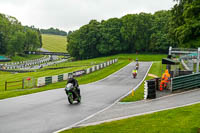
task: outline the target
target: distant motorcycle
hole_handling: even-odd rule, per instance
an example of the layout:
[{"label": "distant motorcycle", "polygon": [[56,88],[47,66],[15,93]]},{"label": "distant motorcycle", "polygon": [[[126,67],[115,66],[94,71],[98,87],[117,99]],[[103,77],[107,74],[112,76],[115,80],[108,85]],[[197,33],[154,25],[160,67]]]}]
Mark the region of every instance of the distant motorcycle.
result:
[{"label": "distant motorcycle", "polygon": [[68,100],[70,104],[73,104],[74,101],[77,101],[79,104],[81,101],[81,95],[79,95],[77,91],[76,90],[76,89],[73,85],[72,83],[68,83],[65,88],[65,91],[68,97]]},{"label": "distant motorcycle", "polygon": [[138,73],[134,72],[132,74],[134,79],[135,77],[136,79],[137,74]]},{"label": "distant motorcycle", "polygon": [[137,66],[136,64],[136,70],[140,69],[139,68],[138,64]]},{"label": "distant motorcycle", "polygon": [[136,63],[136,64],[135,68],[136,66],[136,70],[139,70],[139,63]]}]

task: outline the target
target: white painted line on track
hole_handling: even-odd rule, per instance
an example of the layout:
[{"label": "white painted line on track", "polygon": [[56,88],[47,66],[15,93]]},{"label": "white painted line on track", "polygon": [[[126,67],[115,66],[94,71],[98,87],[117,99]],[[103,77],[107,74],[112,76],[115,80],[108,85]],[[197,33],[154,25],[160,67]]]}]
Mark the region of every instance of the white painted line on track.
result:
[{"label": "white painted line on track", "polygon": [[[89,119],[102,112],[108,109],[119,101],[126,96],[132,92],[132,90],[126,94],[118,99],[112,104],[105,108],[91,115],[80,121],[75,123],[70,126],[66,127],[52,133],[58,133],[62,131],[70,129],[74,127],[76,127],[76,125],[80,124],[80,123]],[[145,79],[152,65],[152,61],[151,64],[148,69],[143,79],[134,89],[134,90],[138,88],[142,83]],[[118,72],[122,70],[123,69],[125,69],[125,67],[132,63],[134,62],[132,62],[130,63],[124,67],[114,73],[110,75],[105,78],[95,82],[98,82],[105,79]],[[94,82],[92,83],[88,83],[91,84],[96,83]]]},{"label": "white painted line on track", "polygon": [[163,109],[151,111],[143,113],[140,113],[132,115],[125,116],[111,119],[102,121],[96,122],[85,124],[83,124],[76,127],[81,127],[95,125],[101,124],[106,122],[110,122],[118,120],[125,119],[132,117],[143,115],[147,114],[151,114],[157,112],[168,110],[177,108],[181,107],[190,106],[191,105],[200,103],[200,101],[196,102],[188,104],[177,106]]}]

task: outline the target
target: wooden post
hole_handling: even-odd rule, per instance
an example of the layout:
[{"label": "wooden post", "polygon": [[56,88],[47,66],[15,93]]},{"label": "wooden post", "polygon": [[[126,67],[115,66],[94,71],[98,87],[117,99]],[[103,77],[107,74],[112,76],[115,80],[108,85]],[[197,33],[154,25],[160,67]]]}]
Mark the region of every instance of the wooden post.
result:
[{"label": "wooden post", "polygon": [[22,79],[22,89],[24,89],[24,79]]},{"label": "wooden post", "polygon": [[7,89],[7,81],[5,81],[5,92]]}]

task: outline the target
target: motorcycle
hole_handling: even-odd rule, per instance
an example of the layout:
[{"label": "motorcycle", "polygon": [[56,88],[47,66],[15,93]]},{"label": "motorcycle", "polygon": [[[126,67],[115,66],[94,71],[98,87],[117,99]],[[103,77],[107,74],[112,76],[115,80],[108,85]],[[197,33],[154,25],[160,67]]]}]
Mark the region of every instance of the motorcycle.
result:
[{"label": "motorcycle", "polygon": [[138,64],[137,66],[136,64],[136,70],[140,69],[139,68]]},{"label": "motorcycle", "polygon": [[136,79],[137,74],[138,73],[134,72],[132,74],[134,79],[135,77]]},{"label": "motorcycle", "polygon": [[76,89],[73,85],[72,83],[68,83],[65,88],[65,91],[68,97],[68,100],[70,104],[73,104],[74,101],[77,101],[79,104],[81,101],[81,95],[79,95],[77,91],[76,90]]},{"label": "motorcycle", "polygon": [[139,70],[139,63],[137,63],[135,67],[136,67],[136,70]]}]

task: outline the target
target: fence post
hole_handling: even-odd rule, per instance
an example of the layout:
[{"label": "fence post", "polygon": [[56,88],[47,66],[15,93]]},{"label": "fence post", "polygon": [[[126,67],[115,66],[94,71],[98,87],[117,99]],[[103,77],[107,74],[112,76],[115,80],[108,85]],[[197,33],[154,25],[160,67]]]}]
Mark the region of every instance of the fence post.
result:
[{"label": "fence post", "polygon": [[198,74],[199,70],[199,60],[200,60],[199,56],[200,52],[200,48],[198,48],[197,54],[197,58],[196,71]]},{"label": "fence post", "polygon": [[170,87],[172,93],[173,89],[173,78],[171,78],[171,87],[170,85],[171,89]]},{"label": "fence post", "polygon": [[5,92],[7,89],[7,81],[5,81]]}]

